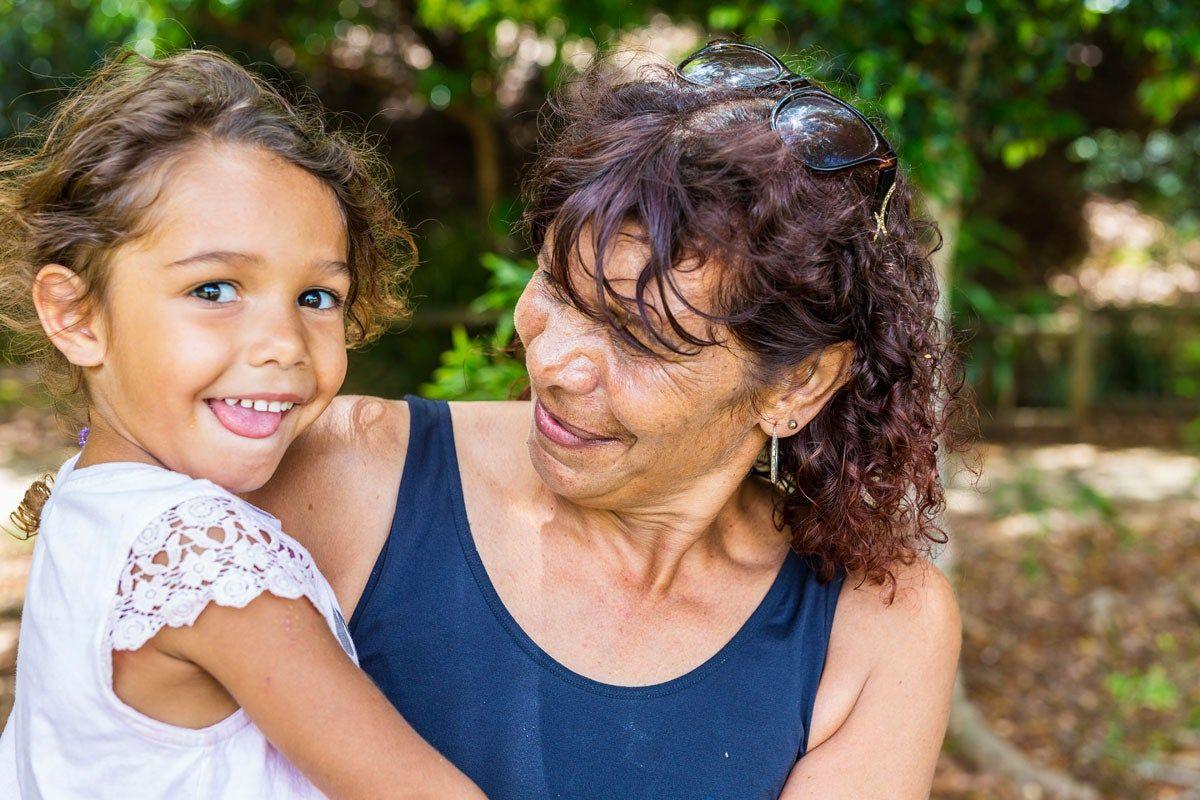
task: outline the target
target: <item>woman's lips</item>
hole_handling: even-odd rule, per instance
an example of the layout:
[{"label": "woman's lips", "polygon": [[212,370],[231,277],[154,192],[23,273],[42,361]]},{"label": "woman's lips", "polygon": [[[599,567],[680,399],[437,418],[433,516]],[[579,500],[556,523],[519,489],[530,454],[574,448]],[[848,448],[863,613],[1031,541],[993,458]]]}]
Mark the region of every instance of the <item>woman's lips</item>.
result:
[{"label": "woman's lips", "polygon": [[230,405],[219,399],[210,399],[205,402],[221,424],[232,433],[248,438],[261,439],[273,435],[280,426],[283,416],[291,411],[261,411],[239,405]]},{"label": "woman's lips", "polygon": [[558,419],[545,409],[541,402],[537,401],[534,408],[534,417],[537,428],[546,438],[559,445],[570,448],[577,448],[615,441],[609,437],[599,436],[567,424]]}]

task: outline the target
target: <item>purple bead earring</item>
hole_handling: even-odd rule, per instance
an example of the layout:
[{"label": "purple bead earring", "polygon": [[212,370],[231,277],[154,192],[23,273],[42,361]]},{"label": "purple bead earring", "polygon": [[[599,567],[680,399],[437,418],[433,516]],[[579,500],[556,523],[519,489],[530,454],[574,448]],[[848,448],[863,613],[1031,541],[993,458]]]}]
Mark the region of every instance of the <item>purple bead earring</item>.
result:
[{"label": "purple bead earring", "polygon": [[90,431],[90,427],[84,426],[79,432],[77,440],[78,446],[82,449],[85,445]]}]

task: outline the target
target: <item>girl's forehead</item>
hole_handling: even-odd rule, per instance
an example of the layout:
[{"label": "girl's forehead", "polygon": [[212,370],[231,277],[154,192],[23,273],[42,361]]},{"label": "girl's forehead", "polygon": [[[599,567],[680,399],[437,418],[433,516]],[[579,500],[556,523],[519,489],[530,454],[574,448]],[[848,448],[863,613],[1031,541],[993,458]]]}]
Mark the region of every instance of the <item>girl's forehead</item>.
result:
[{"label": "girl's forehead", "polygon": [[209,250],[321,250],[329,260],[346,258],[346,230],[338,202],[331,188],[314,175],[262,149],[238,145],[215,144],[194,148],[163,167],[157,190],[146,209],[145,235],[138,245],[159,250],[195,251],[201,246]]}]

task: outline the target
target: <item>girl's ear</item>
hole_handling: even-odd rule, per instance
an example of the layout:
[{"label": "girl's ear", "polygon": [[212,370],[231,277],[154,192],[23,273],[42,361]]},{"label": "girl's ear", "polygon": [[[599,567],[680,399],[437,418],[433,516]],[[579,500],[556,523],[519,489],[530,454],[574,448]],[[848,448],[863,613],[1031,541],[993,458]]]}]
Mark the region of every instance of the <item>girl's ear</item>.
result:
[{"label": "girl's ear", "polygon": [[102,333],[83,303],[86,292],[85,282],[77,274],[62,265],[49,264],[42,267],[34,279],[32,290],[33,301],[43,328],[53,343],[73,365],[92,368],[101,364],[104,356]]}]

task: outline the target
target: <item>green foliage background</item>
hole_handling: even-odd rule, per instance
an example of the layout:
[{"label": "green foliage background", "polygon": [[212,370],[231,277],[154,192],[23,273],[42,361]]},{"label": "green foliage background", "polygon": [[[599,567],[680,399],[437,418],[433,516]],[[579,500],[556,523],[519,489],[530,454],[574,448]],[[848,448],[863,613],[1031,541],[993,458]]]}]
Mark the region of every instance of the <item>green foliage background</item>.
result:
[{"label": "green foliage background", "polygon": [[[885,126],[946,236],[943,276],[958,327],[979,334],[970,365],[986,399],[1001,395],[1016,373],[1019,348],[995,333],[1017,318],[1049,314],[1059,301],[1047,291],[1047,276],[1071,265],[1083,248],[1081,207],[1088,191],[1136,199],[1187,239],[1200,229],[1194,190],[1200,176],[1200,7],[1192,0],[777,0],[715,3],[534,0],[342,0],[338,2],[229,0],[0,0],[0,138],[21,130],[113,46],[126,45],[148,54],[190,45],[218,47],[297,92],[312,91],[352,127],[366,129],[391,158],[402,213],[417,229],[423,262],[413,281],[418,313],[411,326],[354,358],[348,389],[394,395],[418,388],[439,396],[493,396],[509,392],[520,368],[500,352],[512,335],[507,322],[491,329],[510,307],[530,256],[513,226],[521,211],[516,187],[536,141],[537,113],[548,91],[600,50],[633,42],[675,60],[711,35],[742,35],[782,52],[796,66],[858,102]],[[1195,344],[1169,354],[1167,395],[1194,398],[1197,384],[1181,374],[1195,365]]]}]

